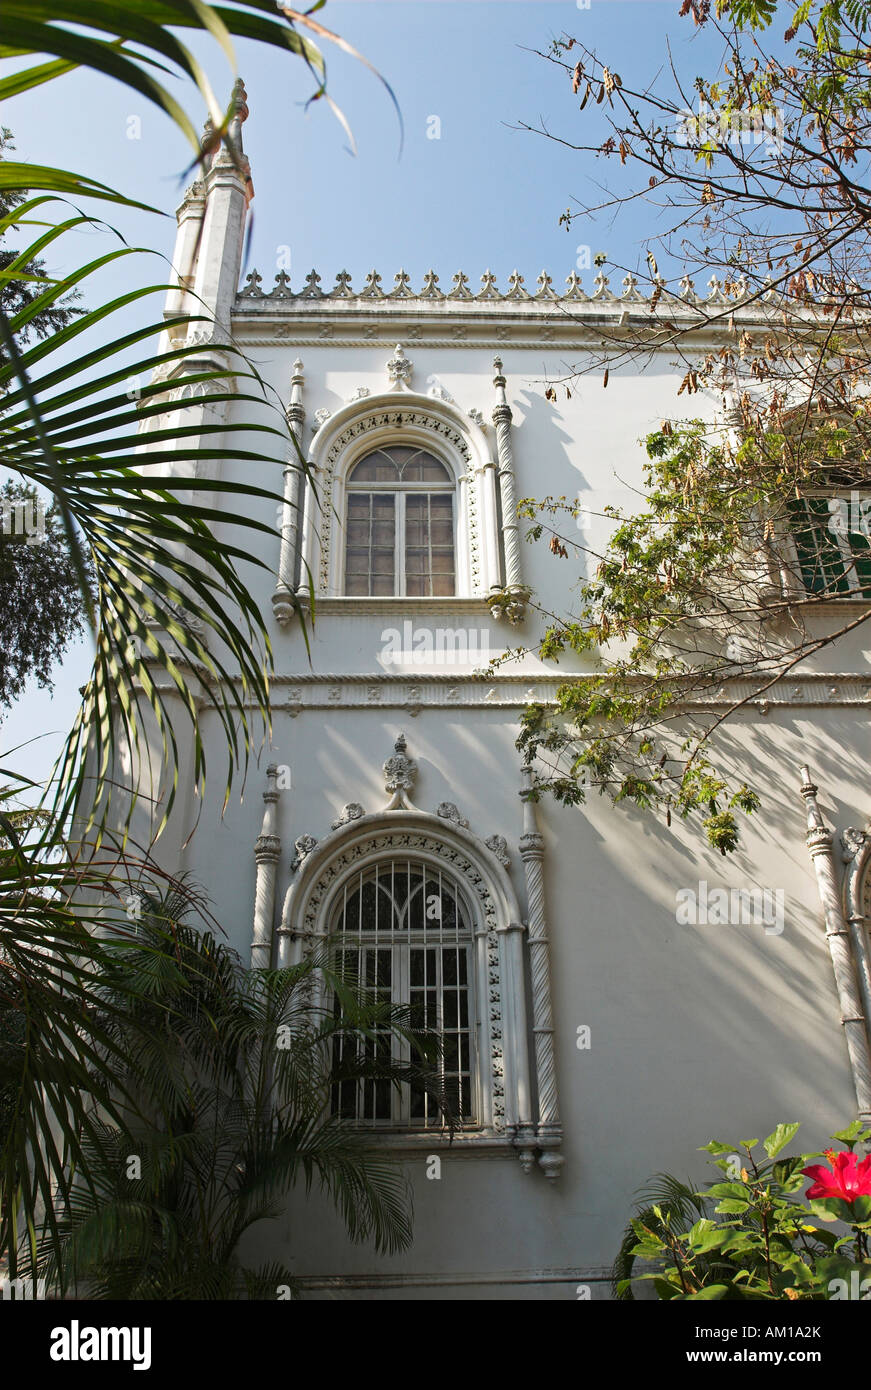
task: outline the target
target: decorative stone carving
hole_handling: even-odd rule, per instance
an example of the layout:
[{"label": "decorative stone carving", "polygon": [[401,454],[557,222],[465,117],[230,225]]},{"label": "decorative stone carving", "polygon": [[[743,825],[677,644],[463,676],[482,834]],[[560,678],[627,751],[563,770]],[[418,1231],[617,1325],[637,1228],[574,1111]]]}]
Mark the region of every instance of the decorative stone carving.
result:
[{"label": "decorative stone carving", "polygon": [[410,389],[413,367],[413,363],[407,358],[401,344],[397,344],[394,350],[394,354],[387,364],[387,374],[393,385],[394,389]]},{"label": "decorative stone carving", "polygon": [[296,872],[304,862],[307,857],[316,847],[318,843],[317,838],[310,835],[303,835],[296,839],[294,846],[296,853],[291,864],[291,871]]},{"label": "decorative stone carving", "polygon": [[868,839],[868,835],[865,830],[854,827],[849,827],[840,835],[843,853],[842,857],[845,863],[855,858]]},{"label": "decorative stone carving", "polygon": [[394,754],[386,760],[383,766],[385,781],[385,789],[391,794],[391,800],[386,809],[393,809],[401,807],[412,809],[408,794],[413,790],[418,770],[416,762],[406,754],[407,745],[404,734],[400,733],[394,745]]},{"label": "decorative stone carving", "polygon": [[431,397],[445,401],[452,404],[455,403],[453,397],[436,376],[431,375],[427,378],[428,388],[427,394]]},{"label": "decorative stone carving", "polygon": [[[446,297],[438,287],[439,278],[433,270],[427,271],[420,291],[415,292],[407,272],[400,270],[394,277],[394,288],[386,295],[381,286],[381,275],[374,269],[368,273],[363,289],[356,295],[348,271],[338,272],[335,286],[327,295],[320,287],[320,278],[314,270],[307,276],[303,289],[294,296],[287,281],[282,281],[280,288],[266,294],[259,288],[261,277],[255,268],[248,276],[246,286],[238,291],[237,298],[256,302],[273,297],[303,300],[341,300],[368,299],[393,301],[450,299],[477,302],[486,310],[487,302],[534,301],[590,302],[575,270],[566,277],[566,290],[561,295],[553,289],[551,276],[544,270],[537,278],[537,292],[532,297],[524,287],[524,279],[516,270],[511,273],[507,294],[500,293],[494,274],[488,270],[480,277],[482,288],[476,295],[470,289],[470,276],[459,270],[453,277],[453,287]],[[607,278],[601,273],[596,276],[593,300],[617,303],[621,300],[648,302],[653,312],[660,303],[669,302],[676,307],[701,304],[691,279],[684,275],[677,295],[667,289],[665,280],[658,274],[653,276],[650,296],[638,291],[636,278],[630,274],[625,277],[619,300],[609,291]],[[744,306],[776,306],[785,302],[769,277],[762,284],[761,293],[752,297],[744,278],[722,282],[712,276],[705,303]],[[815,297],[808,291],[806,303],[831,304],[831,291],[823,286]],[[203,196],[203,183],[198,179],[185,193],[185,203],[195,201]],[[233,162],[228,150],[221,149],[216,161],[225,164]],[[505,330],[505,324],[496,328],[497,335]]]},{"label": "decorative stone carving", "polygon": [[271,298],[291,298],[295,297],[291,288],[291,283],[290,278],[283,269],[275,276],[275,285],[269,296]]},{"label": "decorative stone carving", "polygon": [[420,294],[420,298],[432,298],[443,299],[444,295],[437,287],[439,282],[439,278],[433,270],[429,270],[424,277],[424,282]]},{"label": "decorative stone carving", "polygon": [[507,868],[510,864],[510,857],[506,838],[498,834],[494,834],[484,841],[485,844],[493,853],[497,859],[501,863]]},{"label": "decorative stone carving", "polygon": [[524,279],[515,268],[509,277],[509,288],[506,299],[526,299],[530,298],[529,294],[523,287],[524,283]]},{"label": "decorative stone carving", "polygon": [[410,277],[404,270],[400,270],[395,276],[395,286],[388,296],[388,298],[414,298],[415,295],[410,283]]},{"label": "decorative stone carving", "polygon": [[593,296],[593,300],[613,300],[614,296],[609,289],[609,279],[601,270],[594,280],[595,290]]},{"label": "decorative stone carving", "polygon": [[447,299],[472,299],[473,297],[469,288],[469,277],[463,271],[458,271],[452,278],[454,287],[449,293]]},{"label": "decorative stone carving", "polygon": [[347,271],[343,270],[337,273],[336,284],[330,293],[330,297],[335,298],[353,298],[354,294],[351,281],[351,275]]},{"label": "decorative stone carving", "polygon": [[505,620],[512,626],[519,624],[524,620],[526,613],[526,606],[531,596],[531,589],[527,586],[519,585],[514,588],[492,591],[487,598],[487,604],[494,619]]},{"label": "decorative stone carving", "polygon": [[260,298],[264,297],[264,293],[260,287],[262,283],[262,277],[256,269],[253,269],[246,277],[245,285],[239,293],[241,297],[251,297]]},{"label": "decorative stone carving", "polygon": [[331,823],[331,830],[337,830],[343,825],[359,819],[363,817],[365,813],[363,806],[358,803],[353,802],[345,805],[342,810],[338,818]]},{"label": "decorative stone carving", "polygon": [[314,418],[317,423],[317,427],[320,428],[332,417],[332,411],[327,407],[323,407],[314,412]]},{"label": "decorative stone carving", "polygon": [[679,297],[686,302],[693,303],[697,302],[697,298],[693,281],[688,275],[684,275],[681,279]]},{"label": "decorative stone carving", "polygon": [[455,824],[464,828],[468,828],[469,824],[468,820],[461,815],[457,806],[453,803],[447,802],[443,802],[438,806],[436,814],[441,818],[448,820]]},{"label": "decorative stone carving", "polygon": [[384,297],[380,287],[381,283],[381,277],[374,269],[367,274],[364,286],[360,294],[360,298],[374,298],[379,299]]},{"label": "decorative stone carving", "polygon": [[481,428],[485,428],[485,421],[482,412],[476,408],[472,408],[467,413],[470,420]]},{"label": "decorative stone carving", "polygon": [[361,385],[359,385],[348,398],[348,403],[353,403],[362,399],[364,399],[370,395],[370,391],[368,387]]},{"label": "decorative stone carving", "polygon": [[306,277],[304,288],[300,293],[300,298],[311,299],[319,299],[324,297],[323,291],[319,288],[321,277],[313,268]]},{"label": "decorative stone carving", "polygon": [[726,303],[726,297],[723,293],[721,283],[716,275],[712,275],[708,282],[709,293],[707,298],[707,302],[712,303]]},{"label": "decorative stone carving", "polygon": [[622,282],[624,288],[623,299],[635,302],[641,301],[643,297],[637,288],[638,281],[636,276],[629,272],[624,278]]}]

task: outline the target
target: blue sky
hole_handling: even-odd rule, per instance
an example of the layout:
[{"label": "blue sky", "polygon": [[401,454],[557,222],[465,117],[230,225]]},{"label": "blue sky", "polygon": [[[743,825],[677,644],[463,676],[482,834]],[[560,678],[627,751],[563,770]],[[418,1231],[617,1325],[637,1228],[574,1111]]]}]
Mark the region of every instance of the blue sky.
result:
[{"label": "blue sky", "polygon": [[[338,270],[349,269],[356,287],[374,266],[390,289],[394,273],[404,267],[416,287],[431,266],[447,290],[455,270],[467,271],[474,287],[488,268],[503,286],[516,267],[531,287],[544,267],[561,286],[583,244],[623,265],[643,264],[650,224],[640,212],[561,228],[558,217],[568,206],[595,201],[596,186],[612,168],[517,127],[542,123],[564,138],[590,140],[589,108],[582,118],[562,70],[534,55],[566,32],[592,48],[627,80],[653,83],[668,61],[667,39],[684,74],[711,69],[712,40],[678,17],[678,0],[590,0],[589,7],[531,0],[331,0],[317,17],[357,47],[392,85],[406,130],[401,158],[398,118],[383,88],[363,65],[325,44],[331,93],[349,119],[358,149],[353,157],[340,124],[322,101],[304,110],[313,84],[298,59],[240,43],[237,61],[248,90],[250,117],[243,132],[256,190],[250,262],[271,282],[280,248],[289,247],[294,287],[315,266],[329,289]],[[156,109],[112,81],[74,74],[4,104],[3,122],[13,130],[19,157],[78,170],[171,213],[179,201],[190,153],[184,139]],[[38,778],[47,776],[91,665],[85,641],[58,668],[55,695],[33,688],[0,725],[2,762]],[[111,223],[131,244],[171,254],[175,219],[112,209]],[[159,259],[129,259],[89,284],[88,301],[161,279],[166,270]],[[66,239],[66,266],[73,267],[108,249],[109,233],[92,230]],[[197,48],[221,97],[228,95],[233,75],[218,47],[203,39]],[[183,95],[192,117],[200,121],[199,96],[192,87]],[[24,752],[8,756],[11,747],[35,739]]]}]

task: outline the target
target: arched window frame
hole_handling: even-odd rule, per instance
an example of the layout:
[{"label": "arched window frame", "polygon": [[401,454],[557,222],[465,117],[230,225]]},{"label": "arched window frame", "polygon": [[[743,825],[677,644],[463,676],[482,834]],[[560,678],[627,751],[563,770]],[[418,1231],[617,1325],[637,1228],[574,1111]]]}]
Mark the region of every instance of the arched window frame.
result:
[{"label": "arched window frame", "polygon": [[[322,598],[344,598],[344,519],[347,514],[347,481],[352,468],[367,454],[380,447],[400,444],[423,448],[444,463],[455,482],[456,599],[484,599],[504,584],[497,502],[498,470],[489,441],[482,428],[452,403],[406,390],[401,396],[387,392],[345,405],[321,425],[310,444],[308,455],[311,483],[306,487],[301,544],[300,593],[303,599],[312,573],[316,594]],[[423,606],[432,599],[394,595],[392,600]]]},{"label": "arched window frame", "polygon": [[[417,811],[404,814],[389,813],[360,817],[311,849],[287,895],[279,931],[278,962],[285,965],[321,953],[331,934],[337,908],[347,884],[355,880],[361,869],[411,858],[454,878],[471,912],[475,996],[478,1114],[472,1130],[483,1138],[502,1139],[507,1143],[531,1124],[530,1065],[526,1018],[521,918],[519,907],[506,875],[488,849],[461,827],[448,825],[438,817]],[[320,996],[314,1002],[324,1008],[329,1002]]]},{"label": "arched window frame", "polygon": [[449,495],[451,499],[451,551],[453,580],[449,597],[455,596],[458,585],[458,551],[457,536],[458,488],[456,478],[449,464],[430,448],[411,446],[426,454],[444,469],[444,479],[408,480],[397,471],[395,478],[374,481],[358,480],[359,467],[368,459],[398,447],[407,448],[406,442],[402,441],[395,445],[382,445],[361,453],[349,467],[345,477],[345,508],[342,518],[341,552],[342,568],[340,588],[347,595],[350,587],[347,572],[349,541],[348,529],[351,521],[351,499],[357,495],[389,496],[394,500],[392,509],[394,573],[390,593],[384,596],[423,598],[442,595],[408,595],[410,576],[407,569],[408,528],[408,499],[413,496]]},{"label": "arched window frame", "polygon": [[[298,836],[278,928],[273,927],[281,839],[277,834],[278,765],[268,767],[262,829],[254,847],[257,865],[251,967],[291,967],[308,957],[321,958],[328,941],[332,947],[336,896],[353,875],[394,858],[413,859],[451,876],[460,887],[474,919],[478,1078],[481,1101],[477,1133],[460,1133],[460,1140],[489,1149],[515,1150],[526,1173],[538,1164],[550,1180],[558,1178],[564,1161],[554,1059],[548,935],[544,905],[544,838],[536,824],[534,775],[528,763],[523,770],[523,832],[519,845],[526,882],[528,921],[523,921],[508,869],[510,856],[504,836],[478,837],[453,803],[441,803],[434,815],[420,810],[409,800],[418,770],[401,734],[383,768],[389,801],[381,812],[367,815],[360,803],[347,803],[322,841],[308,833]],[[419,1148],[435,1136],[429,1127],[412,1135],[399,1134],[399,1147]],[[308,975],[310,996],[316,994],[318,974]],[[329,987],[321,979],[320,1007],[333,1003],[322,994]],[[526,1002],[530,985],[531,1016]]]}]

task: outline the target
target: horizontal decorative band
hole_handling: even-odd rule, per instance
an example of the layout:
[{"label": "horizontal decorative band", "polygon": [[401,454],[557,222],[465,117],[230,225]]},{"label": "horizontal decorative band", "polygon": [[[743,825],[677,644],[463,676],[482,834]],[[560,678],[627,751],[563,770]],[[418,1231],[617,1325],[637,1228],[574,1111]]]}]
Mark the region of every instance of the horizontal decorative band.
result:
[{"label": "horizontal decorative band", "polygon": [[324,292],[320,275],[312,269],[300,291],[292,291],[289,275],[282,271],[276,275],[274,286],[268,291],[262,290],[263,277],[253,268],[236,298],[237,311],[261,312],[293,306],[293,311],[356,310],[378,308],[378,312],[401,313],[412,303],[427,312],[491,312],[496,305],[514,312],[534,312],[557,305],[570,307],[572,312],[590,307],[595,312],[611,306],[639,306],[648,314],[655,312],[700,316],[714,308],[749,309],[761,316],[790,310],[799,317],[820,316],[837,311],[839,304],[821,296],[812,301],[806,294],[801,300],[781,294],[770,281],[750,287],[741,279],[722,281],[712,274],[700,297],[690,276],[684,276],[672,291],[659,276],[650,283],[649,295],[638,289],[638,278],[629,272],[621,279],[618,293],[612,292],[610,278],[601,270],[589,281],[589,295],[575,269],[565,279],[565,290],[554,290],[552,277],[545,270],[537,277],[535,293],[526,290],[524,278],[515,270],[508,278],[508,289],[503,293],[489,270],[480,277],[481,290],[473,293],[469,276],[460,270],[452,278],[452,288],[445,293],[439,286],[439,277],[430,269],[417,292],[403,269],[394,276],[394,288],[384,291],[380,273],[371,270],[359,292],[354,289],[350,273],[339,271],[334,288]]},{"label": "horizontal decorative band", "polygon": [[327,1275],[322,1274],[300,1275],[297,1280],[305,1289],[372,1289],[557,1284],[611,1284],[611,1270],[605,1266],[596,1266],[587,1268],[468,1272],[430,1272],[375,1275],[367,1274]]}]

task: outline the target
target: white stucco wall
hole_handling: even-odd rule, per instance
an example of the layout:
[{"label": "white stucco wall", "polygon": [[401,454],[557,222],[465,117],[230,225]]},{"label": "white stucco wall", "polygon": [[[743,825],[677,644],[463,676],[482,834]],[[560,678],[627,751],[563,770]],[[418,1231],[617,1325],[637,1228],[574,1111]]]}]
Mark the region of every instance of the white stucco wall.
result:
[{"label": "white stucco wall", "polygon": [[[798,765],[809,762],[833,830],[863,823],[871,810],[868,780],[868,654],[860,637],[807,663],[766,713],[753,706],[721,730],[714,750],[762,792],[763,807],[742,833],[742,848],[726,860],[706,847],[696,826],[660,821],[597,796],[573,811],[541,802],[557,1070],[566,1162],[558,1181],[523,1171],[515,1156],[459,1152],[435,1137],[427,1151],[442,1156],[441,1180],[427,1180],[424,1153],[405,1160],[415,1199],[415,1245],[401,1256],[382,1258],[350,1244],[328,1203],[297,1194],[284,1220],[266,1229],[261,1254],[289,1258],[314,1297],[575,1298],[578,1283],[600,1296],[637,1188],[658,1171],[705,1177],[704,1142],[765,1134],[780,1121],[803,1120],[803,1146],[815,1147],[855,1115],[856,1103],[798,789]],[[266,764],[289,766],[293,787],[281,793],[275,921],[291,879],[294,840],[307,833],[321,840],[348,801],[375,813],[388,801],[381,767],[401,729],[419,769],[413,799],[424,811],[454,801],[476,836],[504,835],[511,854],[510,876],[522,905],[520,766],[515,744],[522,707],[555,673],[531,654],[483,684],[470,676],[473,663],[385,680],[383,632],[402,623],[486,631],[494,648],[534,643],[542,622],[533,612],[515,629],[493,618],[482,598],[475,604],[328,601],[316,610],[310,665],[297,619],[282,629],[270,616],[280,536],[261,551],[269,571],[250,566],[244,576],[269,619],[277,674],[272,738],[222,818],[224,739],[214,713],[202,716],[207,755],[214,772],[203,807],[195,804],[182,769],[179,808],[161,851],[169,868],[189,871],[205,888],[230,941],[245,959],[250,954],[255,876],[254,845],[261,828]],[[579,496],[595,515],[608,504],[630,505],[643,481],[642,437],[676,409],[677,368],[664,356],[647,367],[581,378],[547,402],[544,386],[595,349],[595,311],[582,305],[580,327],[561,309],[553,344],[538,343],[540,321],[512,322],[511,307],[338,303],[260,308],[240,298],[231,328],[271,388],[286,403],[294,359],[304,360],[305,447],[310,447],[315,411],[336,411],[362,386],[374,396],[390,386],[384,365],[399,340],[413,363],[412,391],[426,393],[436,378],[462,412],[480,410],[495,459],[493,355],[505,361],[518,497]],[[677,925],[675,893],[702,880],[714,886],[783,890],[784,927]],[[565,611],[583,563],[522,542],[523,579],[545,610]],[[598,550],[609,523],[597,519],[581,539]],[[241,460],[228,475],[260,482],[266,476]],[[275,529],[275,508],[265,500],[254,513]],[[265,406],[245,415],[275,425],[276,413]],[[577,1029],[590,1027],[590,1050],[577,1049]],[[710,413],[711,403],[695,396],[688,414]],[[180,849],[197,813],[197,835]]]}]

